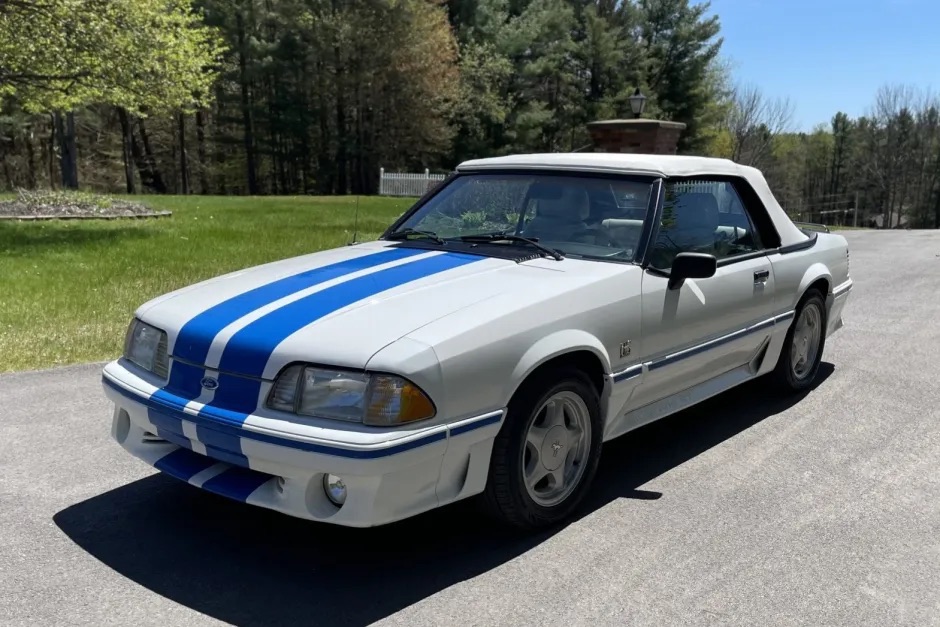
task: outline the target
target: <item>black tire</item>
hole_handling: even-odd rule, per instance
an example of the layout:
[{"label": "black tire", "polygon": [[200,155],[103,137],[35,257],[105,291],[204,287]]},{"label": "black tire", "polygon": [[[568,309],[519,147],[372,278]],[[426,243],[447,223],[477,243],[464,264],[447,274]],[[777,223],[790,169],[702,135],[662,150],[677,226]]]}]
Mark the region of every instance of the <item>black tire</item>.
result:
[{"label": "black tire", "polygon": [[[824,296],[818,290],[814,289],[806,293],[799,303],[787,333],[775,368],[772,375],[775,385],[782,392],[803,392],[812,386],[817,376],[825,347],[827,322],[827,314]],[[791,358],[791,351],[798,322],[803,313],[808,307],[818,308],[819,318],[821,326],[815,358],[810,367],[800,376],[794,369]]]},{"label": "black tire", "polygon": [[[589,490],[597,470],[602,447],[602,421],[598,391],[586,376],[579,371],[560,367],[524,383],[510,402],[505,422],[494,442],[486,488],[483,494],[483,502],[490,515],[503,523],[526,530],[537,529],[555,524],[565,519],[575,510]],[[563,391],[572,392],[581,397],[588,409],[591,434],[585,468],[576,487],[558,504],[548,507],[543,506],[532,499],[525,486],[523,476],[523,450],[527,428],[534,415],[551,396]]]}]

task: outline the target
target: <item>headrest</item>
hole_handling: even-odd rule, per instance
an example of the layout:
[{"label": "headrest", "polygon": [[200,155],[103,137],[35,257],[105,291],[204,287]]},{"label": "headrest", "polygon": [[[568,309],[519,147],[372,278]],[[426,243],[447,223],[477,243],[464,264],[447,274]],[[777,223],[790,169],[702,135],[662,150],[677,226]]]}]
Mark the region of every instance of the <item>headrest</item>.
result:
[{"label": "headrest", "polygon": [[542,197],[538,199],[537,211],[536,216],[544,218],[562,219],[572,222],[582,221],[589,216],[589,198],[587,192],[581,188],[570,186],[564,186],[548,197]]},{"label": "headrest", "polygon": [[674,204],[673,215],[676,223],[673,229],[694,229],[698,228],[715,230],[719,223],[719,213],[718,202],[715,196],[709,193],[688,193],[680,196]]}]

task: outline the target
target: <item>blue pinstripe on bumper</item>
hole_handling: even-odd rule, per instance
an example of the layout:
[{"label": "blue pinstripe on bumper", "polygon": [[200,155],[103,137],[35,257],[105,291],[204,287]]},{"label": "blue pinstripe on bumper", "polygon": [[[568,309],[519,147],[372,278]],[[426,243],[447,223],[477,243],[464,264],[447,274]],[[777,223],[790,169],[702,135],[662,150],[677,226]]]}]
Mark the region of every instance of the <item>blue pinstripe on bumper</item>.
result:
[{"label": "blue pinstripe on bumper", "polygon": [[[252,431],[233,425],[223,410],[217,411],[207,406],[197,415],[186,413],[183,409],[188,400],[181,398],[176,399],[163,391],[149,398],[137,395],[104,376],[103,384],[129,399],[147,407],[149,420],[166,436],[166,440],[191,448],[182,428],[183,421],[195,423],[199,441],[205,445],[208,454],[226,462],[248,467],[247,459],[241,449],[241,439],[247,439],[309,452],[356,459],[373,459],[393,455],[446,439],[448,435],[446,428],[436,432],[399,444],[377,449],[354,449],[295,440]],[[501,412],[492,412],[449,429],[453,437],[500,422]]]}]

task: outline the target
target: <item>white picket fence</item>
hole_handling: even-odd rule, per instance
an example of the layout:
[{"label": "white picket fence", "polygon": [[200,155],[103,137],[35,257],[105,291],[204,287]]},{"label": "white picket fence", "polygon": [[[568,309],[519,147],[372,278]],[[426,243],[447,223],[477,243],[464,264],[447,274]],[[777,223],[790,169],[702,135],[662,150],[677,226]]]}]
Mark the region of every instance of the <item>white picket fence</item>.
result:
[{"label": "white picket fence", "polygon": [[446,174],[431,174],[427,168],[423,173],[387,172],[381,167],[380,176],[379,194],[386,196],[420,197],[429,189],[446,178]]}]

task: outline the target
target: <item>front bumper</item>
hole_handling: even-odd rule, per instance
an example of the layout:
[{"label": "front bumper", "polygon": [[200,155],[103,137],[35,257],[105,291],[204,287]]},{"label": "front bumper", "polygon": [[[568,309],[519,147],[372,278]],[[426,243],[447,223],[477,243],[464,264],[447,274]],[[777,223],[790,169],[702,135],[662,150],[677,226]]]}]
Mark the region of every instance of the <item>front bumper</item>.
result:
[{"label": "front bumper", "polygon": [[[277,431],[268,428],[270,419],[236,421],[224,411],[168,394],[119,360],[105,366],[102,381],[106,395],[115,405],[112,422],[112,437],[130,453],[163,472],[210,492],[302,518],[355,527],[373,526],[399,520],[484,490],[492,443],[502,424],[504,409],[417,430],[363,430],[360,425],[337,424],[335,429],[319,429],[317,438],[285,421]],[[323,490],[323,476],[328,473],[341,477],[347,488],[346,501],[340,508],[332,503]]]}]

